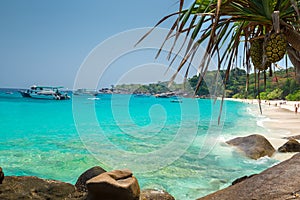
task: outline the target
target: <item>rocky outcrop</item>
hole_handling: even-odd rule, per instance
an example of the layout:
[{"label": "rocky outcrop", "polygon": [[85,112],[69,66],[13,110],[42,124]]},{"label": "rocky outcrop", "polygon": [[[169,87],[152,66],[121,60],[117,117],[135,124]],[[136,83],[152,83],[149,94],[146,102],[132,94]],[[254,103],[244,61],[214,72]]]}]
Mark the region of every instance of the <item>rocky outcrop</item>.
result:
[{"label": "rocky outcrop", "polygon": [[161,190],[145,189],[147,190],[142,190],[140,197],[140,200],[175,200],[175,198],[165,191]]},{"label": "rocky outcrop", "polygon": [[275,151],[275,149],[274,148],[266,138],[260,135],[255,134],[253,135],[252,135],[244,137],[238,137],[229,141],[225,142],[228,144],[236,147],[244,153],[245,153],[246,156],[253,159],[258,159],[261,157],[267,156],[271,157]]},{"label": "rocky outcrop", "polygon": [[99,175],[87,181],[88,197],[89,200],[97,200],[101,199],[110,200],[138,200],[140,195],[140,190],[139,185],[137,179],[133,175],[131,171],[127,170],[113,170],[115,171],[106,172]]},{"label": "rocky outcrop", "polygon": [[36,200],[43,199],[60,200],[64,199],[73,200],[86,200],[86,193],[81,193],[76,191],[75,186],[70,184],[52,180],[46,180],[35,177],[29,176],[6,176],[3,182],[0,187],[0,199],[2,200],[25,199],[23,200],[36,199]]},{"label": "rocky outcrop", "polygon": [[99,166],[96,166],[89,169],[80,175],[76,182],[75,186],[78,191],[81,192],[87,192],[87,189],[86,182],[90,179],[101,174],[106,172],[106,170],[105,170]]},{"label": "rocky outcrop", "polygon": [[266,170],[261,173],[254,176],[234,185],[206,196],[198,199],[199,200],[229,200],[233,199],[238,200],[252,199],[267,200],[274,200],[293,199],[300,195],[300,187],[299,189],[300,177],[298,175],[300,172],[300,154],[298,153],[290,159],[283,162]]},{"label": "rocky outcrop", "polygon": [[278,151],[281,152],[300,152],[300,144],[297,140],[293,139],[289,139],[289,141],[287,142],[282,146],[278,148]]}]

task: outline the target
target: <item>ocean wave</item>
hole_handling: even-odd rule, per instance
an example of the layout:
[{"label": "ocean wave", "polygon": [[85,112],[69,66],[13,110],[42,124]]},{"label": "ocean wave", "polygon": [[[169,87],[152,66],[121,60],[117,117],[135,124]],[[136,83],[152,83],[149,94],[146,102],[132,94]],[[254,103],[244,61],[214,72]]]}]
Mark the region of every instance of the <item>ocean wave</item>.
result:
[{"label": "ocean wave", "polygon": [[272,166],[278,163],[279,161],[273,158],[267,156],[263,156],[265,157],[262,157],[256,160],[250,159],[244,160],[244,163],[247,164],[253,165],[268,166]]},{"label": "ocean wave", "polygon": [[248,114],[256,118],[265,118],[265,116],[260,114],[260,113],[259,109],[256,105],[255,108],[252,106],[248,106],[246,109]]},{"label": "ocean wave", "polygon": [[278,122],[278,120],[271,119],[267,117],[263,117],[263,118],[257,120],[257,126],[261,127],[266,128],[264,124],[264,122]]}]

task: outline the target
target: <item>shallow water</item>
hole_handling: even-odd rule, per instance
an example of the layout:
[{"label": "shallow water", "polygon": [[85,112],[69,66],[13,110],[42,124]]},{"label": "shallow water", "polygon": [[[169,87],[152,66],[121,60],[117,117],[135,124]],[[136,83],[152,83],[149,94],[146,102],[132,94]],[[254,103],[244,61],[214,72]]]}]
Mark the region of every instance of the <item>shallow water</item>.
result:
[{"label": "shallow water", "polygon": [[124,168],[132,169],[142,188],[154,188],[166,190],[178,199],[188,200],[200,197],[227,186],[235,179],[242,176],[260,172],[278,162],[269,158],[263,158],[256,161],[245,158],[224,143],[227,140],[238,136],[267,131],[262,127],[258,126],[257,122],[262,119],[251,113],[250,105],[229,101],[225,102],[221,120],[218,126],[219,107],[221,102],[214,104],[212,100],[184,99],[182,103],[171,103],[169,99],[160,99],[152,97],[137,98],[129,95],[100,95],[98,99],[87,96],[73,96],[72,100],[64,101],[39,100],[22,98],[18,93],[7,94],[1,89],[0,94],[0,165],[5,171],[6,175],[31,175],[74,183],[79,175],[87,169],[97,164],[108,170]]}]

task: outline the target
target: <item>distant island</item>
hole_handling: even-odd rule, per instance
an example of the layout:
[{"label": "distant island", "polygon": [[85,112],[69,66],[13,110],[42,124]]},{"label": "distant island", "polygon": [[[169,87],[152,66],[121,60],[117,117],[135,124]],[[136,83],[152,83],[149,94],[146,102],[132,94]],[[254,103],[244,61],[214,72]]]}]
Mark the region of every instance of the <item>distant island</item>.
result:
[{"label": "distant island", "polygon": [[[269,73],[261,74],[259,91],[257,85],[258,81],[253,73],[249,75],[249,85],[246,91],[247,72],[243,69],[235,68],[230,71],[229,78],[226,84],[226,97],[229,98],[253,99],[258,98],[258,92],[260,92],[260,98],[263,100],[283,99],[292,101],[296,101],[300,100],[300,86],[295,79],[295,70],[293,67],[286,69],[281,69],[274,72],[271,78]],[[194,97],[207,98],[211,97],[209,88],[216,80],[217,69],[213,71],[208,71],[206,75],[205,80],[201,83],[200,88],[195,94],[196,87],[199,77],[195,75],[194,77],[188,78],[185,84],[172,83],[170,87],[168,87],[169,82],[160,82],[148,84],[124,84],[113,86],[110,88],[103,88],[98,91],[101,93],[109,93],[132,94],[147,94],[152,95],[170,92],[174,92],[177,95],[189,97]],[[219,74],[223,77],[227,71],[221,70]],[[220,94],[215,94],[219,96]]]}]

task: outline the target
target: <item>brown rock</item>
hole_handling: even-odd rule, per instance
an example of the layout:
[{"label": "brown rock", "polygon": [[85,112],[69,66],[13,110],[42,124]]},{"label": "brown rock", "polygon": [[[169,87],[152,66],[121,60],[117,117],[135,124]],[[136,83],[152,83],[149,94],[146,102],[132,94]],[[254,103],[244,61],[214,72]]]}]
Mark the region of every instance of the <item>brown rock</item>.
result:
[{"label": "brown rock", "polygon": [[282,146],[278,148],[278,151],[281,152],[300,152],[300,144],[297,140],[293,139],[289,139],[289,141],[287,142]]},{"label": "brown rock", "polygon": [[145,189],[147,190],[142,190],[140,197],[140,200],[175,200],[175,198],[165,191],[161,190]]},{"label": "brown rock", "polygon": [[230,145],[235,146],[240,150],[245,153],[246,156],[253,159],[258,159],[261,157],[267,156],[271,157],[275,151],[275,149],[274,148],[266,138],[260,135],[255,134],[253,135],[252,135],[244,137],[238,137],[229,141],[225,142]]},{"label": "brown rock", "polygon": [[138,200],[140,195],[140,190],[137,179],[133,176],[131,171],[127,170],[113,170],[115,171],[106,172],[99,175],[87,181],[88,195],[88,200],[97,200],[101,199],[110,200]]},{"label": "brown rock", "polygon": [[64,199],[73,200],[86,200],[86,194],[77,192],[74,186],[68,183],[59,182],[59,181],[41,179],[36,177],[28,176],[6,176],[3,183],[0,187],[0,200],[9,200],[20,199],[27,200],[31,199],[40,200],[48,199],[55,200],[60,200]]},{"label": "brown rock", "polygon": [[80,175],[75,185],[76,189],[81,192],[87,192],[87,188],[86,183],[88,180],[105,172],[107,172],[104,169],[98,166],[96,166],[89,169]]},{"label": "brown rock", "polygon": [[300,193],[299,189],[300,177],[298,175],[300,172],[300,152],[290,159],[283,162],[264,171],[263,172],[234,185],[201,198],[197,200],[232,200],[230,199],[239,200],[243,200],[247,199],[252,200],[274,200],[295,199]]},{"label": "brown rock", "polygon": [[3,173],[1,166],[0,169],[0,183],[1,185],[4,179],[4,171]]}]

